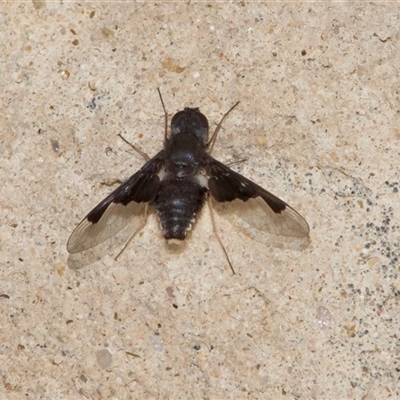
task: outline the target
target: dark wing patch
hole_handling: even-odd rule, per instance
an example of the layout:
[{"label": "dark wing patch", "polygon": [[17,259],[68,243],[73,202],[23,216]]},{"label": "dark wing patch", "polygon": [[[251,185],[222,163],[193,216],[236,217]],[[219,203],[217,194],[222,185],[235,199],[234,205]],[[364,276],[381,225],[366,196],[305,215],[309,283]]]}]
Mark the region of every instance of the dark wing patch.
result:
[{"label": "dark wing patch", "polygon": [[235,206],[235,213],[250,225],[260,230],[279,235],[298,237],[306,237],[309,233],[309,227],[305,219],[286,203],[264,189],[243,176],[237,173],[218,161],[210,157],[206,167],[206,171],[209,177],[208,184],[209,189],[212,196],[217,202],[232,202]]},{"label": "dark wing patch", "polygon": [[163,164],[163,155],[161,151],[153,158],[146,163],[142,168],[116,189],[95,207],[81,222],[72,233],[67,244],[67,249],[70,254],[78,253],[98,245],[118,232],[128,224],[134,218],[134,224],[133,229],[137,229],[143,221],[146,204],[152,200],[158,192],[160,184],[160,178],[158,174]]}]

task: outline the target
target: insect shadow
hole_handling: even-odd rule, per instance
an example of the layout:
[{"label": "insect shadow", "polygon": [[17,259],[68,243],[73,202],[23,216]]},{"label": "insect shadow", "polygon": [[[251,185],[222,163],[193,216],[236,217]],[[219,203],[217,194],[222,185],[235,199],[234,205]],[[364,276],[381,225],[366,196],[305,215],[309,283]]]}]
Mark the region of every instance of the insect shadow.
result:
[{"label": "insect shadow", "polygon": [[[232,263],[216,229],[213,208],[213,204],[222,205],[222,213],[234,212],[237,216],[260,234],[269,233],[300,238],[307,237],[309,233],[309,226],[303,217],[282,200],[212,157],[211,153],[223,121],[227,116],[239,103],[235,104],[222,118],[210,139],[208,119],[196,108],[185,108],[174,115],[171,121],[170,131],[168,135],[168,115],[159,89],[157,90],[163,107],[165,135],[163,149],[152,158],[121,137],[145,158],[146,162],[143,167],[122,184],[90,211],[72,233],[67,244],[68,253],[75,254],[84,252],[103,243],[120,231],[129,223],[134,233],[126,242],[116,257],[120,255],[134,236],[138,234],[146,224],[149,208],[157,212],[163,232],[163,237],[170,243],[176,243],[184,240],[205,204],[209,206],[214,234],[224,253],[231,270],[235,274]],[[97,256],[88,259],[94,260],[100,258],[103,251],[99,251]]]}]

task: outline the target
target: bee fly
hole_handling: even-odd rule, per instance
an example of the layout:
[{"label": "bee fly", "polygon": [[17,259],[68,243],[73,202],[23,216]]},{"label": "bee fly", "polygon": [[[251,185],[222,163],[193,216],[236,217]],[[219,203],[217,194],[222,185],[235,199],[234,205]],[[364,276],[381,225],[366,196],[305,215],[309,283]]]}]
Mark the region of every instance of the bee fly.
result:
[{"label": "bee fly", "polygon": [[121,254],[129,242],[146,225],[148,206],[157,210],[165,239],[180,241],[184,240],[196,217],[207,201],[210,208],[214,233],[224,252],[233,273],[235,273],[226,251],[217,233],[213,216],[211,198],[215,201],[230,204],[236,200],[241,204],[237,215],[251,226],[262,232],[295,237],[306,237],[309,233],[309,227],[305,219],[286,203],[256,184],[219,162],[210,155],[222,123],[225,118],[239,103],[237,103],[223,116],[210,140],[208,140],[209,127],[207,118],[196,108],[185,108],[174,115],[171,121],[170,135],[167,134],[168,116],[159,88],[158,91],[164,111],[165,138],[164,148],[151,159],[145,154],[132,145],[147,161],[144,166],[99,203],[82,221],[71,234],[67,246],[69,253],[77,253],[96,246],[118,232],[132,220],[136,221],[136,230],[117,257]]}]

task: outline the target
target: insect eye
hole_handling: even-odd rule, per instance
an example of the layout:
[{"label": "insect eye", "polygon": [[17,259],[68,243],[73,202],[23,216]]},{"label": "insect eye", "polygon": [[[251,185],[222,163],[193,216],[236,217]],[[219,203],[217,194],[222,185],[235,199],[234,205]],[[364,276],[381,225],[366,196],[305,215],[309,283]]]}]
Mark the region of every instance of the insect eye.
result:
[{"label": "insect eye", "polygon": [[174,115],[171,121],[171,130],[173,135],[177,134],[185,130],[186,122],[186,112],[184,111],[180,111]]},{"label": "insect eye", "polygon": [[189,132],[193,134],[199,139],[206,142],[208,135],[208,121],[206,117],[200,112],[198,108],[185,108],[184,111],[181,111],[175,114],[171,122],[171,129],[172,135],[184,132]]}]

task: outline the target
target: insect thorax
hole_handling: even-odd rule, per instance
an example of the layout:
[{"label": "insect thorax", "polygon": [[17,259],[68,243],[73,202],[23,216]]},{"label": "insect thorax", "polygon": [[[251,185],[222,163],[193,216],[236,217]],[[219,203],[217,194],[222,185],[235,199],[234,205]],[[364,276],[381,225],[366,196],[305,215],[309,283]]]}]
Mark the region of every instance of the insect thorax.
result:
[{"label": "insect thorax", "polygon": [[202,143],[199,139],[189,133],[181,133],[169,138],[165,147],[165,168],[167,175],[178,177],[178,178],[189,177],[196,175],[204,159],[206,152],[206,144]]}]

